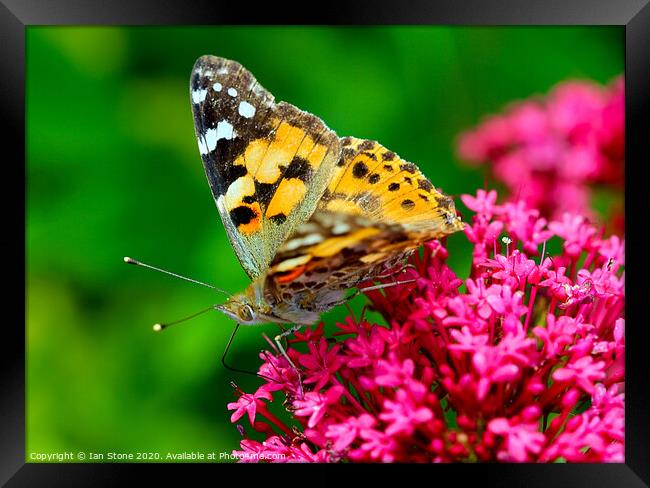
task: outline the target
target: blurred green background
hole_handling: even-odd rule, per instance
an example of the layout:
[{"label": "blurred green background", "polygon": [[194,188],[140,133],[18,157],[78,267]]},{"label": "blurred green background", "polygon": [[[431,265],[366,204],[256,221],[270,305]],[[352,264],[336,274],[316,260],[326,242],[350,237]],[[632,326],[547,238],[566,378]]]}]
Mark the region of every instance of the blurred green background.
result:
[{"label": "blurred green background", "polygon": [[[151,324],[180,318],[222,299],[209,290],[121,263],[125,254],[236,292],[248,284],[226,237],[207,184],[195,140],[188,93],[188,75],[197,56],[211,53],[240,61],[277,97],[320,116],[336,133],[378,140],[402,157],[417,163],[437,187],[454,196],[485,186],[482,170],[460,166],[454,155],[455,136],[510,101],[546,92],[560,80],[579,78],[607,82],[623,71],[623,28],[614,27],[452,28],[424,27],[266,27],[134,28],[28,27],[27,38],[27,461],[31,452],[94,451],[138,452],[229,451],[238,447],[239,433],[230,423],[226,403],[235,399],[230,381],[251,392],[259,381],[223,370],[219,359],[234,324],[215,311],[162,334],[153,334]],[[265,346],[261,333],[275,334],[277,329],[271,325],[241,330],[229,362],[242,368],[257,369],[257,352]],[[451,236],[452,264],[462,273],[470,253],[462,236]],[[344,306],[324,317],[329,324],[347,314]]]}]

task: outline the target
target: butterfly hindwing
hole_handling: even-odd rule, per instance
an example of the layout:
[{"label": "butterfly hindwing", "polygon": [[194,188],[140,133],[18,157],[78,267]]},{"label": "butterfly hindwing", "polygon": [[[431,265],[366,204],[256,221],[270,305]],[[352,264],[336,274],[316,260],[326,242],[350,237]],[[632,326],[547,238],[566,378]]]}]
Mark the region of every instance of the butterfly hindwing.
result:
[{"label": "butterfly hindwing", "polygon": [[266,272],[278,248],[314,211],[330,179],[332,169],[340,158],[340,140],[320,119],[289,104],[282,102],[276,104],[272,95],[260,85],[250,72],[236,62],[213,56],[201,56],[194,65],[190,82],[190,91],[197,139],[207,178],[227,233],[241,263],[250,277],[254,278]]},{"label": "butterfly hindwing", "polygon": [[268,273],[266,286],[284,307],[290,306],[310,310],[325,310],[334,301],[343,299],[340,291],[354,287],[363,281],[372,280],[397,264],[426,241],[460,230],[463,226],[455,212],[453,201],[436,190],[429,181],[414,164],[405,161],[376,142],[352,138],[344,138],[342,155],[333,172],[326,190],[314,214],[279,248]]},{"label": "butterfly hindwing", "polygon": [[364,281],[373,279],[398,264],[420,244],[415,235],[400,226],[371,221],[361,216],[317,211],[308,222],[300,226],[297,232],[280,247],[267,274],[264,287],[277,310],[285,316],[301,316],[299,311],[322,312],[346,300],[347,291]]},{"label": "butterfly hindwing", "polygon": [[462,225],[455,211],[453,200],[439,192],[415,164],[404,160],[375,141],[347,137],[342,139],[342,156],[337,165],[318,210],[347,213],[354,215],[362,215],[373,221],[383,222],[387,224],[398,224],[410,230],[417,230],[429,233],[434,237],[439,237],[462,229]]}]

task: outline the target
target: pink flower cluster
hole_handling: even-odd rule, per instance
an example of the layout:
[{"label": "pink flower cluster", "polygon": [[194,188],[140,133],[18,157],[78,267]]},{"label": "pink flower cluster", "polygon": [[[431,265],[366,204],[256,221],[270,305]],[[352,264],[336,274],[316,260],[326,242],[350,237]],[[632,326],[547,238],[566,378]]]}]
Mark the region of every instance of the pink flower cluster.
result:
[{"label": "pink flower cluster", "polygon": [[[624,184],[624,85],[622,78],[618,78],[610,86],[604,87],[588,82],[571,81],[556,86],[547,97],[531,99],[511,105],[503,113],[491,116],[476,128],[461,135],[458,146],[459,157],[467,161],[490,164],[491,177],[505,184],[512,198],[524,200],[530,207],[539,209],[543,216],[557,218],[567,211],[589,216],[592,185],[602,185],[619,192]],[[612,211],[620,221],[618,227],[622,229],[622,208],[617,208]]]},{"label": "pink flower cluster", "polygon": [[[236,454],[243,460],[395,462],[624,462],[624,241],[615,235],[607,238],[584,218],[571,213],[549,222],[522,202],[496,204],[496,192],[479,190],[476,196],[463,195],[463,202],[476,213],[464,233],[474,248],[469,278],[462,280],[446,263],[448,252],[439,240],[427,244],[422,255],[416,253],[403,273],[415,282],[366,293],[374,308],[386,318],[385,326],[350,316],[326,339],[323,323],[296,334],[287,350],[300,375],[278,351],[263,352],[260,373],[266,380],[253,395],[239,391],[240,399],[228,405],[235,423],[246,417],[251,428],[238,425],[244,437]],[[288,413],[283,420],[270,412],[269,402],[282,402]]]}]

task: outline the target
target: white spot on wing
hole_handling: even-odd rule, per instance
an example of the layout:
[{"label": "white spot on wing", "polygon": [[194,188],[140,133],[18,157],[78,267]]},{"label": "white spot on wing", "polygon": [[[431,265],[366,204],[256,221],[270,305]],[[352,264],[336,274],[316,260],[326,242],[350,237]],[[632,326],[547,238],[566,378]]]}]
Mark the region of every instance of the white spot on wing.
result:
[{"label": "white spot on wing", "polygon": [[337,235],[343,234],[349,232],[350,230],[350,226],[346,223],[340,223],[335,225],[332,229],[332,234]]},{"label": "white spot on wing", "polygon": [[228,122],[223,120],[218,123],[216,131],[217,131],[217,140],[222,139],[232,139],[234,134],[233,126]]},{"label": "white spot on wing", "polygon": [[302,238],[292,239],[283,247],[287,250],[291,251],[299,248],[299,247],[312,245],[323,241],[324,237],[320,234],[313,233]]},{"label": "white spot on wing", "polygon": [[200,154],[204,155],[208,153],[209,152],[208,150],[203,136],[199,136],[197,140],[198,140],[198,145],[200,153]]},{"label": "white spot on wing", "polygon": [[316,233],[319,231],[319,227],[315,224],[310,222],[307,222],[301,226],[301,231],[304,233]]},{"label": "white spot on wing", "polygon": [[231,87],[231,88],[228,89],[228,94],[233,97],[236,97],[237,95],[237,91],[236,89]]},{"label": "white spot on wing", "polygon": [[222,87],[221,83],[217,82],[213,84],[213,90],[219,92],[222,90]]},{"label": "white spot on wing", "polygon": [[192,91],[192,100],[195,104],[198,103],[202,102],[205,98],[207,94],[207,89],[201,89],[197,90]]},{"label": "white spot on wing", "polygon": [[218,209],[221,213],[226,214],[225,201],[224,195],[220,195],[217,200],[216,203]]},{"label": "white spot on wing", "polygon": [[231,184],[228,188],[226,194],[226,200],[229,202],[238,201],[242,198],[248,195],[255,195],[255,187],[253,178],[249,175],[245,175],[240,177]]},{"label": "white spot on wing", "polygon": [[255,107],[249,103],[245,101],[241,101],[239,105],[238,111],[241,116],[248,118],[252,118],[256,111]]},{"label": "white spot on wing", "polygon": [[216,148],[217,140],[216,133],[217,135],[216,129],[209,129],[206,131],[205,138],[205,143],[207,150],[207,152],[214,150]]},{"label": "white spot on wing", "polygon": [[221,139],[231,139],[234,137],[234,133],[233,126],[228,122],[223,120],[218,123],[216,128],[208,129],[205,134],[205,144],[207,148],[207,152],[213,151],[217,147],[217,142]]},{"label": "white spot on wing", "polygon": [[305,264],[311,260],[311,255],[304,255],[285,260],[275,266],[275,270],[278,272],[282,272],[289,271],[293,269],[298,266]]}]

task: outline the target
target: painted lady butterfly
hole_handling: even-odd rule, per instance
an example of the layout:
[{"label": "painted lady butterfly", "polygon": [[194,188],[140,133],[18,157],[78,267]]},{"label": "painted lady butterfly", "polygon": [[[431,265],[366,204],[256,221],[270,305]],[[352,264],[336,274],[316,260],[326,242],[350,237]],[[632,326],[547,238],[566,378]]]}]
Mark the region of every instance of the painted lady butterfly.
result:
[{"label": "painted lady butterfly", "polygon": [[401,262],[424,242],[462,229],[463,225],[456,213],[452,199],[438,192],[415,164],[405,161],[376,142],[349,137],[340,138],[317,117],[284,102],[275,103],[274,99],[240,63],[219,57],[203,56],[195,62],[190,81],[190,95],[199,149],[211,190],[229,238],[240,262],[253,282],[247,289],[216,308],[233,318],[238,324],[289,323],[299,326],[315,322],[321,313],[348,300],[348,291],[363,282],[372,281]]}]

